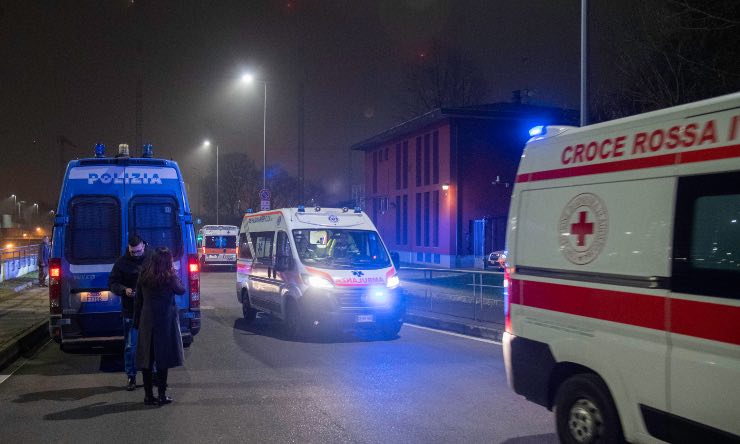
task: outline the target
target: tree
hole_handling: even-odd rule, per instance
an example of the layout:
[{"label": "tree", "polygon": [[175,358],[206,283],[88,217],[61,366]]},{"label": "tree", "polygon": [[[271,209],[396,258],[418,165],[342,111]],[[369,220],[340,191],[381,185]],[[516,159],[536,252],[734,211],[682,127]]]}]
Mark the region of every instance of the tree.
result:
[{"label": "tree", "polygon": [[487,83],[479,74],[479,68],[471,59],[454,49],[442,49],[441,45],[437,43],[429,53],[420,54],[416,64],[407,67],[405,78],[401,85],[402,92],[400,96],[401,106],[406,112],[405,118],[417,116],[441,107],[456,107],[472,105],[480,103],[484,100],[488,89]]},{"label": "tree", "polygon": [[733,0],[663,0],[659,2],[636,2],[635,7],[635,25],[629,37],[618,43],[619,53],[617,66],[623,86],[618,93],[607,94],[597,91],[595,100],[596,121],[619,117],[677,105],[733,92],[740,90],[740,59],[736,54],[740,41],[740,2]]}]

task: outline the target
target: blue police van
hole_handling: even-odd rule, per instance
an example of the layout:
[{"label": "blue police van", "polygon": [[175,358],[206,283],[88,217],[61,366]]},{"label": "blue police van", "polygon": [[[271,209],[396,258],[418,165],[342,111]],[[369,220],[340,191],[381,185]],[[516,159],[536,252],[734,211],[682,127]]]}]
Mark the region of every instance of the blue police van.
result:
[{"label": "blue police van", "polygon": [[151,145],[143,146],[141,157],[128,157],[128,145],[120,145],[117,157],[106,157],[104,145],[95,146],[95,157],[71,161],[67,166],[54,223],[52,250],[49,271],[50,335],[65,350],[123,342],[123,328],[120,297],[108,290],[108,276],[116,259],[126,251],[128,234],[137,232],[151,247],[167,246],[173,253],[174,267],[186,288],[186,294],[176,297],[184,346],[188,346],[200,329],[200,272],[192,217],[182,176],[176,161],[153,158]]}]

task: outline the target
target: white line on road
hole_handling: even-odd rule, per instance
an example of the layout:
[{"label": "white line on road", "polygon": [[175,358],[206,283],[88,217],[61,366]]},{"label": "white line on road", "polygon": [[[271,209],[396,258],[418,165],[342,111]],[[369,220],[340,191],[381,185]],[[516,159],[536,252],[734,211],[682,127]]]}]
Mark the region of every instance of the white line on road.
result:
[{"label": "white line on road", "polygon": [[[5,373],[0,374],[0,384],[4,383],[5,381],[28,362],[28,359],[21,357],[12,364],[5,369]],[[48,344],[52,340],[50,339],[40,347],[36,350],[40,350]]]},{"label": "white line on road", "polygon": [[457,333],[440,330],[408,323],[404,323],[405,326],[413,327],[419,329],[426,330],[439,333],[463,338],[477,341],[501,345],[501,342],[496,341],[492,340],[465,335]]}]

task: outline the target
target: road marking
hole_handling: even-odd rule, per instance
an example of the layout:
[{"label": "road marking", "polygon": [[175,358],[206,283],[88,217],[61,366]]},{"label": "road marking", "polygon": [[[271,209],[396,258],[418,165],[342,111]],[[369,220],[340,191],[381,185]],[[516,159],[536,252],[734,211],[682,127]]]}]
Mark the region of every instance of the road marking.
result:
[{"label": "road marking", "polygon": [[[28,359],[24,358],[25,357],[21,357],[12,364],[6,368],[5,373],[0,374],[0,384],[4,383],[11,376],[28,362]],[[37,352],[46,346],[52,340],[50,339],[36,350]]]},{"label": "road marking", "polygon": [[501,346],[501,342],[496,341],[488,339],[474,337],[453,332],[450,332],[417,325],[408,323],[404,323],[405,326],[413,327],[419,329],[426,330],[439,333],[463,338],[482,342],[496,344]]}]

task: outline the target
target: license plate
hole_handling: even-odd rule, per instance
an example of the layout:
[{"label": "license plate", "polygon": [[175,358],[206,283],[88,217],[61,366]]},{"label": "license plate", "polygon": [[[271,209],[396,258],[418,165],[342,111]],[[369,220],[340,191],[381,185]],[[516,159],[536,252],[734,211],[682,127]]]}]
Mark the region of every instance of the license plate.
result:
[{"label": "license plate", "polygon": [[356,322],[361,323],[373,322],[374,320],[373,315],[357,315],[356,318]]},{"label": "license plate", "polygon": [[216,254],[210,254],[206,257],[209,259],[217,259],[220,257]]},{"label": "license plate", "polygon": [[87,292],[80,294],[80,298],[81,302],[91,303],[96,302],[104,302],[108,301],[109,296],[108,292]]}]

